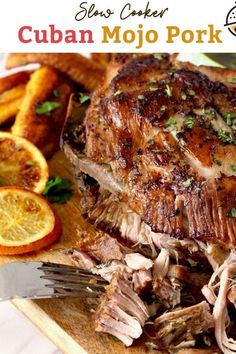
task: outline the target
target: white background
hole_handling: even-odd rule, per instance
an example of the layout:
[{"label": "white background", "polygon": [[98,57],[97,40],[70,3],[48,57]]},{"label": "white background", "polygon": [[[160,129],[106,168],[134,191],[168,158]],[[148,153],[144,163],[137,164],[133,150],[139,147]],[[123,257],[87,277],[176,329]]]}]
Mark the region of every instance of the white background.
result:
[{"label": "white background", "polygon": [[[225,23],[227,14],[231,8],[235,6],[234,0],[157,0],[150,0],[150,7],[154,10],[160,10],[168,7],[169,10],[162,19],[158,18],[152,18],[144,19],[141,17],[133,17],[123,21],[119,20],[119,15],[122,8],[127,2],[131,3],[133,9],[139,10],[144,10],[147,4],[147,0],[117,0],[113,1],[103,0],[95,0],[87,1],[87,8],[94,2],[98,10],[104,10],[110,7],[116,14],[107,19],[97,17],[84,20],[80,22],[75,21],[75,16],[79,9],[79,5],[84,0],[41,0],[37,1],[27,0],[8,0],[1,3],[0,18],[0,35],[1,51],[28,52],[132,52],[136,51],[135,44],[116,44],[112,43],[106,44],[101,44],[102,38],[102,33],[101,26],[108,25],[111,29],[115,26],[122,25],[122,32],[127,29],[136,31],[140,22],[148,30],[153,29],[157,30],[159,34],[159,40],[157,44],[147,44],[138,51],[153,52],[161,52],[165,51],[172,52],[235,52],[236,46],[236,36],[233,36],[224,25]],[[18,30],[21,26],[29,25],[36,29],[48,29],[48,24],[54,24],[60,30],[73,29],[78,32],[81,29],[89,29],[93,31],[95,44],[67,44],[63,43],[59,44],[34,44],[36,43],[24,44],[20,43],[18,39]],[[166,44],[166,26],[179,26],[181,30],[188,29],[207,29],[208,24],[214,24],[215,28],[222,29],[222,34],[223,44],[211,44],[207,43],[201,44],[184,44],[179,37],[174,44]]]},{"label": "white background", "polygon": [[30,321],[23,315],[9,302],[0,303],[0,344],[1,342],[0,351],[1,354],[62,354]]}]

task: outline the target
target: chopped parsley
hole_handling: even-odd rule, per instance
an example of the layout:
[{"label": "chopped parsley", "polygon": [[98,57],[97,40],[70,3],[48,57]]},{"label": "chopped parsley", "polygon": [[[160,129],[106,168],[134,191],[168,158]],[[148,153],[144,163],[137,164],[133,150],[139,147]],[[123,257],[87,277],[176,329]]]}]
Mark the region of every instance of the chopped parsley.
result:
[{"label": "chopped parsley", "polygon": [[80,93],[79,96],[79,102],[82,104],[90,100],[90,96],[88,95],[86,95],[82,93]]},{"label": "chopped parsley", "polygon": [[53,91],[53,95],[58,98],[60,97],[60,91],[58,89],[54,89]]},{"label": "chopped parsley", "polygon": [[145,96],[144,95],[140,95],[136,98],[138,98],[138,100],[144,100],[145,98]]},{"label": "chopped parsley", "polygon": [[161,105],[160,109],[161,111],[165,111],[167,108],[167,106],[165,105]]},{"label": "chopped parsley", "polygon": [[120,89],[118,89],[114,94],[114,96],[119,96],[123,91]]},{"label": "chopped parsley", "polygon": [[158,81],[155,79],[150,79],[147,83],[147,85],[156,83]]},{"label": "chopped parsley", "polygon": [[222,166],[222,162],[219,160],[215,158],[213,158],[213,161],[216,165],[221,166]]},{"label": "chopped parsley", "polygon": [[160,60],[164,59],[163,58],[162,54],[158,53],[156,53],[153,55],[155,59]]},{"label": "chopped parsley", "polygon": [[211,119],[216,119],[217,117],[217,115],[215,109],[211,108],[210,108],[205,112],[208,114],[213,118]]},{"label": "chopped parsley", "polygon": [[192,129],[194,126],[196,122],[194,118],[193,117],[189,117],[185,120],[184,125],[185,127],[189,129]]},{"label": "chopped parsley", "polygon": [[231,165],[231,167],[232,171],[236,172],[236,165]]},{"label": "chopped parsley", "polygon": [[176,126],[177,122],[175,118],[174,117],[170,117],[165,125],[165,127],[171,127]]},{"label": "chopped parsley", "polygon": [[232,208],[228,211],[227,216],[232,218],[236,218],[236,208]]},{"label": "chopped parsley", "polygon": [[152,92],[155,91],[157,91],[159,89],[155,87],[149,87],[149,89],[148,90]]},{"label": "chopped parsley", "polygon": [[236,144],[236,139],[232,134],[227,132],[222,129],[221,128],[218,132],[218,138],[225,143],[232,144]]},{"label": "chopped parsley", "polygon": [[188,89],[187,93],[191,96],[195,96],[196,93],[195,92],[193,89]]},{"label": "chopped parsley", "polygon": [[51,177],[47,183],[45,188],[43,192],[43,195],[52,203],[59,203],[61,204],[67,202],[71,197],[73,193],[72,186],[72,181],[68,179],[64,179],[59,177]]},{"label": "chopped parsley", "polygon": [[234,130],[236,130],[236,114],[234,113],[229,112],[225,112],[222,114],[224,119],[229,127],[230,127]]},{"label": "chopped parsley", "polygon": [[36,109],[36,113],[39,115],[49,114],[50,113],[56,109],[61,105],[59,102],[54,102],[46,101],[38,105]]},{"label": "chopped parsley", "polygon": [[173,88],[171,87],[167,84],[165,90],[166,93],[168,97],[172,97],[173,92]]},{"label": "chopped parsley", "polygon": [[230,83],[236,83],[236,78],[232,77],[229,77],[228,79],[227,77],[227,81]]},{"label": "chopped parsley", "polygon": [[192,184],[194,180],[194,177],[191,177],[189,178],[183,182],[183,186],[186,188],[190,187]]}]

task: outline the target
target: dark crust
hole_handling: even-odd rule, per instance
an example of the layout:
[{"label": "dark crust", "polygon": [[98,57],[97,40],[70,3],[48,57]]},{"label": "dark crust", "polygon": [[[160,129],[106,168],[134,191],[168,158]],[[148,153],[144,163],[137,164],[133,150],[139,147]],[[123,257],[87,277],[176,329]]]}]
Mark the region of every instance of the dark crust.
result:
[{"label": "dark crust", "polygon": [[[104,82],[93,95],[91,104],[87,112],[85,122],[86,144],[83,153],[95,163],[110,165],[114,178],[124,186],[122,198],[128,202],[130,208],[141,216],[144,221],[149,224],[154,232],[166,233],[172,236],[180,238],[190,237],[198,240],[219,242],[229,248],[236,246],[236,220],[228,216],[228,211],[236,205],[236,178],[223,176],[219,179],[211,181],[205,185],[205,179],[189,163],[183,151],[183,147],[199,160],[204,167],[214,168],[214,156],[220,156],[221,161],[236,155],[236,146],[219,140],[217,132],[211,127],[204,115],[196,114],[195,111],[212,107],[220,116],[225,112],[236,112],[236,87],[227,82],[229,75],[224,74],[219,81],[219,70],[200,68],[172,61],[170,56],[164,54],[161,61],[151,55],[145,55],[134,58],[130,55],[116,57],[109,67]],[[177,115],[184,117],[193,115],[197,125],[190,129],[183,129],[175,141],[169,132],[163,130],[170,116]],[[191,183],[187,187],[183,184],[190,179]],[[234,73],[230,70],[231,78]],[[227,69],[220,74],[227,73]]]}]

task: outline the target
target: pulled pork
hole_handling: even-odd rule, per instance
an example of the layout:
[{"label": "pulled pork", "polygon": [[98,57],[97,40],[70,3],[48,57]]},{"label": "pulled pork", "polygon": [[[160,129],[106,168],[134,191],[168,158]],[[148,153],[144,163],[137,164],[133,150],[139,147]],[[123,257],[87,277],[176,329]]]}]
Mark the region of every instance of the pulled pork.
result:
[{"label": "pulled pork", "polygon": [[153,338],[159,350],[160,349],[175,350],[183,348],[194,347],[196,343],[196,337],[201,333],[206,332],[210,329],[214,327],[214,321],[213,317],[210,312],[210,308],[206,301],[204,301],[196,305],[186,308],[166,313],[157,318],[154,322],[154,328],[151,329],[152,333],[155,331],[155,334]]},{"label": "pulled pork", "polygon": [[132,284],[121,274],[116,274],[112,279],[110,284],[107,288],[105,296],[99,306],[96,314],[95,327],[96,331],[108,333],[115,336],[123,342],[127,346],[132,345],[134,339],[139,338],[143,332],[142,328],[149,316],[147,307],[141,299],[132,288]]}]

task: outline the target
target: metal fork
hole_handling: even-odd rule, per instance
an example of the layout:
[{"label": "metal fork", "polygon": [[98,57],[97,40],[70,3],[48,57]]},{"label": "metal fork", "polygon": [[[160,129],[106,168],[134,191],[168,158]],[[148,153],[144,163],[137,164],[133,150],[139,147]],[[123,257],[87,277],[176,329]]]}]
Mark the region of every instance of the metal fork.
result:
[{"label": "metal fork", "polygon": [[98,275],[90,273],[89,271],[71,266],[44,262],[13,262],[0,267],[0,301],[3,301],[18,298],[25,298],[36,299],[62,297],[99,297],[104,293],[105,287],[108,283]]}]

